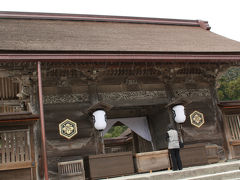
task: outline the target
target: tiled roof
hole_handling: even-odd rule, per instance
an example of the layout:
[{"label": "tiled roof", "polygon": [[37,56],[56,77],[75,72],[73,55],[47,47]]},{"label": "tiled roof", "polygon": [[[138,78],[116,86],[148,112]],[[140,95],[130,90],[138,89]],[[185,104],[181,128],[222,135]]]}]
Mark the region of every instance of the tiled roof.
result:
[{"label": "tiled roof", "polygon": [[[133,18],[133,20],[129,17],[95,16],[76,16],[77,18],[62,16],[58,14],[58,18],[50,18],[45,14],[28,14],[24,16],[20,13],[13,16],[4,16],[4,14],[10,15],[7,13],[0,13],[0,50],[29,51],[54,51],[101,52],[155,52],[159,53],[188,52],[198,52],[202,53],[211,52],[223,53],[228,52],[240,52],[240,42],[235,41],[216,34],[208,30],[209,28],[207,22],[202,21],[180,20],[145,18]],[[82,19],[79,17],[86,17]]]}]

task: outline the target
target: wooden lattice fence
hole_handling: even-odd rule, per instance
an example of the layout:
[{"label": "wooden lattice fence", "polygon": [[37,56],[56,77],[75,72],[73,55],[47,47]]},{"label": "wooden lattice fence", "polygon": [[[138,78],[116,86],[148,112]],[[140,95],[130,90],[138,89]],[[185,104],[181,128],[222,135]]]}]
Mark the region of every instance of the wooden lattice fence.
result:
[{"label": "wooden lattice fence", "polygon": [[3,169],[13,169],[24,164],[28,164],[31,163],[31,152],[30,142],[29,131],[28,129],[24,129],[22,130],[2,131],[0,131],[0,170]]}]

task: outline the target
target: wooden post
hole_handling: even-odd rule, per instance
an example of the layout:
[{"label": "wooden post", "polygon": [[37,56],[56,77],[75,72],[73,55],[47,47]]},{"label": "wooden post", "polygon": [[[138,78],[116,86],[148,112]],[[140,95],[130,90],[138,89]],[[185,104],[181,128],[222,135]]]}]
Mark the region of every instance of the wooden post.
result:
[{"label": "wooden post", "polygon": [[102,153],[105,154],[105,149],[104,138],[103,131],[100,132],[101,138],[101,143],[102,149]]},{"label": "wooden post", "polygon": [[29,136],[30,140],[30,143],[31,147],[30,145],[31,150],[30,151],[31,153],[30,158],[33,163],[34,161],[34,165],[31,169],[31,177],[33,180],[37,179],[36,176],[36,169],[35,154],[34,139],[34,134],[33,125],[31,125],[29,126],[30,132],[29,134],[30,138]]},{"label": "wooden post", "polygon": [[[226,158],[229,159],[233,159],[234,157],[234,152],[233,147],[230,143],[229,141],[233,140],[232,139],[231,133],[229,127],[228,122],[227,124],[228,119],[226,115],[224,113],[223,115],[223,119],[224,129],[227,146],[228,155],[226,153]],[[226,152],[226,149],[225,150]]]},{"label": "wooden post", "polygon": [[48,171],[47,158],[46,147],[46,143],[45,138],[46,140],[45,131],[44,114],[43,110],[43,106],[42,91],[42,85],[41,68],[41,63],[42,62],[38,61],[38,83],[39,99],[40,116],[41,126],[41,131],[42,147],[42,155],[43,159],[44,169],[45,180],[48,180]]}]

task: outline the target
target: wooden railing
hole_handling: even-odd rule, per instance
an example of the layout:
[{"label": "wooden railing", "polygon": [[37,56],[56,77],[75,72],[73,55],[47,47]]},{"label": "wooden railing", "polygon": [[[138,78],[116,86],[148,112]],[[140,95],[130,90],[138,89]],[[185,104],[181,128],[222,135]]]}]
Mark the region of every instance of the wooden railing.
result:
[{"label": "wooden railing", "polygon": [[232,115],[226,115],[224,116],[225,122],[227,139],[230,153],[230,158],[240,158],[240,114],[234,114]]},{"label": "wooden railing", "polygon": [[83,161],[82,159],[78,160],[63,162],[59,162],[58,165],[58,171],[59,179],[65,179],[63,180],[70,179],[74,179],[85,180],[85,173]]},{"label": "wooden railing", "polygon": [[225,118],[226,116],[227,123],[231,134],[231,138],[233,138],[230,140],[240,140],[240,115],[226,115]]},{"label": "wooden railing", "polygon": [[32,166],[31,157],[31,148],[30,143],[29,130],[27,129],[21,129],[21,130],[1,131],[0,132],[0,170],[5,170],[23,168],[27,168]]}]

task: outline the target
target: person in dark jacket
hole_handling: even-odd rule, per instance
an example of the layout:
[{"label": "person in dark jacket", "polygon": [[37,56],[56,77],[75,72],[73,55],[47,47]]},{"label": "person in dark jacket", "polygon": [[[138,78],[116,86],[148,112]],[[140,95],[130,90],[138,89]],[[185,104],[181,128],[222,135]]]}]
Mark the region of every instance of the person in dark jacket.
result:
[{"label": "person in dark jacket", "polygon": [[179,139],[178,132],[174,129],[172,124],[169,124],[168,126],[168,130],[166,136],[166,137],[168,141],[168,149],[170,153],[172,164],[173,167],[172,167],[174,171],[177,170],[182,170],[182,164],[179,151],[180,149],[179,143]]}]

